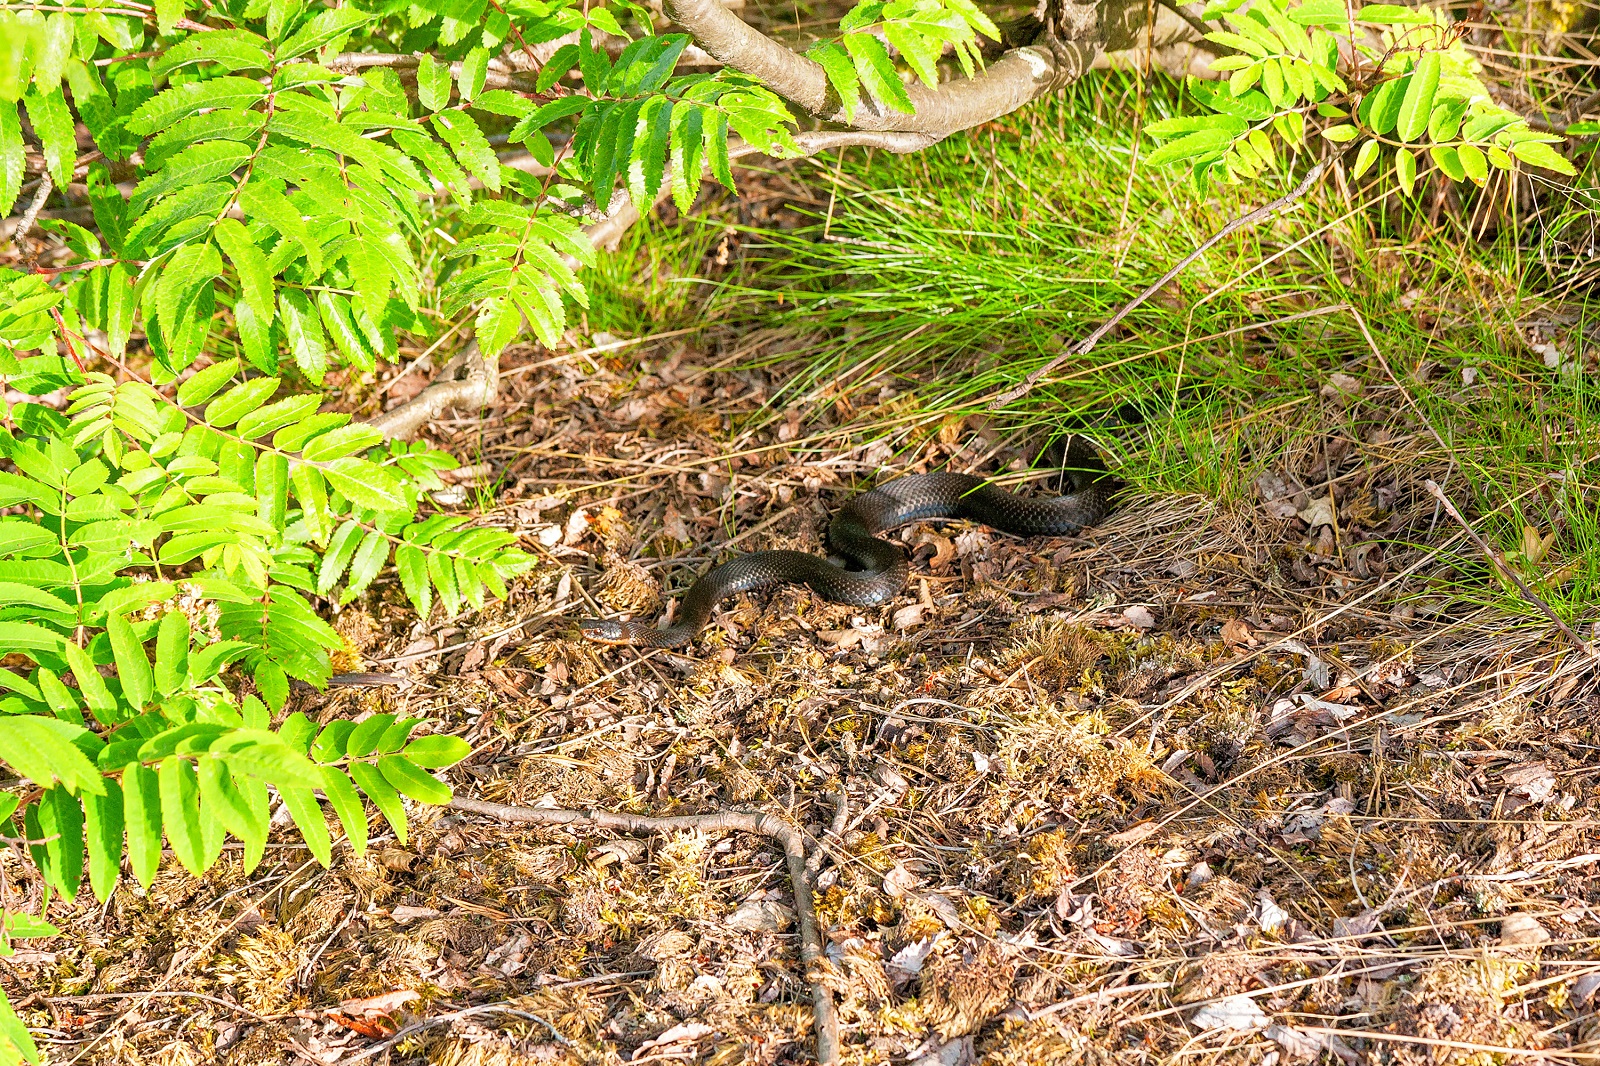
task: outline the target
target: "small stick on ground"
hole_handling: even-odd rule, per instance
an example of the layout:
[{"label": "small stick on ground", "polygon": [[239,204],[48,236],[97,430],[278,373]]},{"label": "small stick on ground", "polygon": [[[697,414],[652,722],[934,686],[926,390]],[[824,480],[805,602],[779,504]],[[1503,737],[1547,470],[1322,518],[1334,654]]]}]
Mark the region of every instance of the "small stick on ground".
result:
[{"label": "small stick on ground", "polygon": [[798,918],[802,965],[812,994],[818,1066],[837,1066],[840,1060],[838,1021],[831,990],[811,975],[812,967],[823,960],[823,945],[807,875],[807,855],[800,830],[778,815],[751,811],[730,811],[688,816],[641,816],[599,810],[537,809],[456,797],[450,807],[507,822],[562,827],[590,827],[637,834],[649,834],[689,830],[708,832],[722,830],[748,832],[772,838],[783,848],[792,885]]},{"label": "small stick on ground", "polygon": [[1498,552],[1478,535],[1436,483],[1429,479],[1424,482],[1424,487],[1441,505],[1449,516],[1458,523],[1469,538],[1502,576],[1514,584],[1526,600],[1541,610],[1573,645],[1590,657],[1600,660],[1600,655],[1559,617],[1544,599],[1538,596],[1524,580],[1508,567]]},{"label": "small stick on ground", "polygon": [[998,410],[1031,392],[1044,377],[1069,358],[1089,354],[1102,338],[1132,311],[1136,309],[1196,260],[1225,238],[1239,229],[1266,221],[1304,196],[1321,177],[1326,167],[1325,161],[1315,165],[1295,189],[1281,197],[1232,220],[1180,261],[1159,279],[1123,307],[1085,340],[1070,348],[1042,367],[1029,374],[1023,382],[1000,394],[989,403],[990,410]]}]

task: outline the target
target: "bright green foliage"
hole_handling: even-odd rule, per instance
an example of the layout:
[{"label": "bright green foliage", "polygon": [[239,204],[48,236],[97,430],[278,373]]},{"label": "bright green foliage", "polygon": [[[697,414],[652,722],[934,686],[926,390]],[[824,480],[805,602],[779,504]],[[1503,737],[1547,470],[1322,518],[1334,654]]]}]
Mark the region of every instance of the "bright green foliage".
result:
[{"label": "bright green foliage", "polygon": [[833,91],[837,93],[847,120],[860,104],[862,86],[882,105],[907,114],[914,109],[884,41],[888,42],[922,82],[931,89],[939,83],[938,64],[945,47],[950,46],[967,76],[971,77],[981,62],[977,39],[978,33],[998,41],[1001,35],[991,20],[970,0],[862,0],[839,22],[840,37],[819,42],[806,53],[823,67]]},{"label": "bright green foliage", "polygon": [[[642,210],[668,192],[687,211],[705,174],[732,188],[731,141],[774,156],[798,154],[792,114],[772,91],[737,73],[677,75],[687,37],[654,34],[649,11],[631,0],[458,0],[410,5],[378,0],[157,0],[151,5],[0,4],[0,214],[9,214],[39,177],[86,186],[94,225],[44,220],[33,229],[56,245],[39,273],[0,272],[0,376],[9,392],[65,395],[66,405],[18,402],[0,416],[0,641],[32,665],[0,671],[0,761],[35,799],[0,792],[0,817],[25,837],[45,883],[71,897],[85,880],[103,900],[128,866],[142,884],[154,878],[165,846],[195,874],[215,863],[227,834],[243,842],[247,866],[261,859],[273,788],[315,858],[328,863],[333,845],[320,805],[325,798],[357,852],[366,846],[368,799],[405,839],[403,801],[445,803],[451,792],[428,772],[464,758],[465,745],[384,716],[316,729],[295,714],[279,724],[292,682],[326,684],[338,638],[313,603],[357,598],[390,566],[420,613],[476,609],[530,563],[507,532],[423,510],[452,458],[422,445],[391,443],[345,414],[320,410],[330,374],[356,380],[398,357],[397,334],[429,338],[472,320],[480,348],[491,357],[529,330],[547,346],[562,344],[571,306],[588,306],[579,272],[595,260],[582,223],[617,206],[616,186]],[[945,43],[972,73],[976,34],[996,31],[969,0],[897,0],[858,7],[822,60],[851,109],[865,87],[889,107],[910,108],[883,37],[928,85]],[[0,996],[0,1064],[38,1057],[25,1028]],[[508,75],[499,54],[566,38],[541,69]],[[0,943],[48,929],[25,915],[6,915]],[[496,145],[533,157],[508,166]]]},{"label": "bright green foliage", "polygon": [[[1319,134],[1336,145],[1356,144],[1350,172],[1358,178],[1375,166],[1386,149],[1392,151],[1394,180],[1408,196],[1414,191],[1422,152],[1450,180],[1485,183],[1491,165],[1507,171],[1520,163],[1571,175],[1574,168],[1550,146],[1563,138],[1532,130],[1521,117],[1495,104],[1481,78],[1481,67],[1451,31],[1447,18],[1436,10],[1372,4],[1354,10],[1354,23],[1342,0],[1258,0],[1242,12],[1243,0],[1214,0],[1203,13],[1206,19],[1220,18],[1228,28],[1207,34],[1208,39],[1233,51],[1212,65],[1229,76],[1226,88],[1191,78],[1190,93],[1208,114],[1156,122],[1146,131],[1166,142],[1146,159],[1153,165],[1190,164],[1198,182],[1213,176],[1237,185],[1280,166],[1282,150],[1302,147],[1308,119],[1329,120]],[[1341,55],[1353,54],[1381,70],[1376,81],[1354,92],[1341,71]],[[1367,32],[1376,29],[1382,47],[1370,43]]]}]

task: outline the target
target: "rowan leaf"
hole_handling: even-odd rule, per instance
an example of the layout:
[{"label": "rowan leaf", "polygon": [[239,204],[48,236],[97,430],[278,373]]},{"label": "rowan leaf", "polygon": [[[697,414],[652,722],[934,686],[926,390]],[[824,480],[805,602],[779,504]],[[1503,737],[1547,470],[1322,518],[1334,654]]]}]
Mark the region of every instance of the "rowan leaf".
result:
[{"label": "rowan leaf", "polygon": [[1395,130],[1402,140],[1408,142],[1414,141],[1427,130],[1440,77],[1442,57],[1439,51],[1428,51],[1420,57],[1410,77],[1396,120]]},{"label": "rowan leaf", "polygon": [[212,230],[219,245],[234,265],[239,281],[242,298],[248,303],[257,322],[263,327],[270,324],[274,316],[274,288],[266,257],[251,239],[243,224],[233,218],[222,218]]}]

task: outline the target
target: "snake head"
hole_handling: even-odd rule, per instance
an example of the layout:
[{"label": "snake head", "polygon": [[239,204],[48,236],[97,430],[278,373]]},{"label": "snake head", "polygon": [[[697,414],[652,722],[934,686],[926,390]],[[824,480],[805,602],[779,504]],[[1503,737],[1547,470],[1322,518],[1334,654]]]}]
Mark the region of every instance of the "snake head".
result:
[{"label": "snake head", "polygon": [[608,644],[622,644],[629,643],[622,623],[608,619],[585,618],[576,622],[582,636],[592,642]]}]

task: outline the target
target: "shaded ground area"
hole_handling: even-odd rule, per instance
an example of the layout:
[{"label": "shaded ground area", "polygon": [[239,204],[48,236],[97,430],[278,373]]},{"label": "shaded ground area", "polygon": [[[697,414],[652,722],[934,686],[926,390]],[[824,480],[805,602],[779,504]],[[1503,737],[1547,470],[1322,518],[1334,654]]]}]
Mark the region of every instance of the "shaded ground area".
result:
[{"label": "shaded ground area", "polygon": [[[800,588],[729,605],[691,655],[602,650],[572,640],[561,620],[590,610],[651,612],[714,557],[701,546],[818,548],[825,516],[859,484],[933,466],[1000,474],[1025,466],[1031,443],[962,418],[922,417],[909,395],[867,382],[831,424],[760,409],[784,371],[719,371],[715,336],[655,342],[629,352],[531,356],[512,376],[515,401],[504,420],[454,425],[458,451],[476,448],[506,501],[485,516],[520,529],[546,562],[509,601],[446,627],[419,627],[394,587],[338,617],[356,664],[405,675],[401,689],[299,699],[317,719],[383,709],[433,716],[477,749],[451,776],[460,793],[527,805],[680,813],[746,807],[785,813],[822,843],[817,890],[850,1061],[1039,1062],[1310,1059],[1476,1062],[1492,1048],[1585,1048],[1593,1022],[1596,830],[1591,783],[1596,702],[1581,657],[1481,615],[1428,620],[1395,597],[1438,566],[1433,549],[1450,537],[1410,468],[1379,444],[1388,405],[1332,404],[1325,447],[1289,451],[1245,503],[1133,492],[1108,523],[1080,538],[1023,541],[962,524],[903,531],[916,568],[908,592],[880,613],[830,606]],[[780,853],[744,835],[639,839],[515,829],[419,808],[409,841],[379,838],[364,859],[342,850],[329,872],[286,843],[247,881],[227,859],[199,882],[169,863],[148,895],[125,885],[103,911],[81,903],[73,933],[14,960],[26,1008],[47,1005],[63,1057],[96,1035],[89,1062],[349,1062],[395,1026],[336,1003],[360,997],[425,1018],[484,1003],[503,1007],[419,1032],[375,1057],[458,1063],[808,1060],[810,1016]],[[1340,485],[1339,529],[1314,526],[1317,486]]]}]

